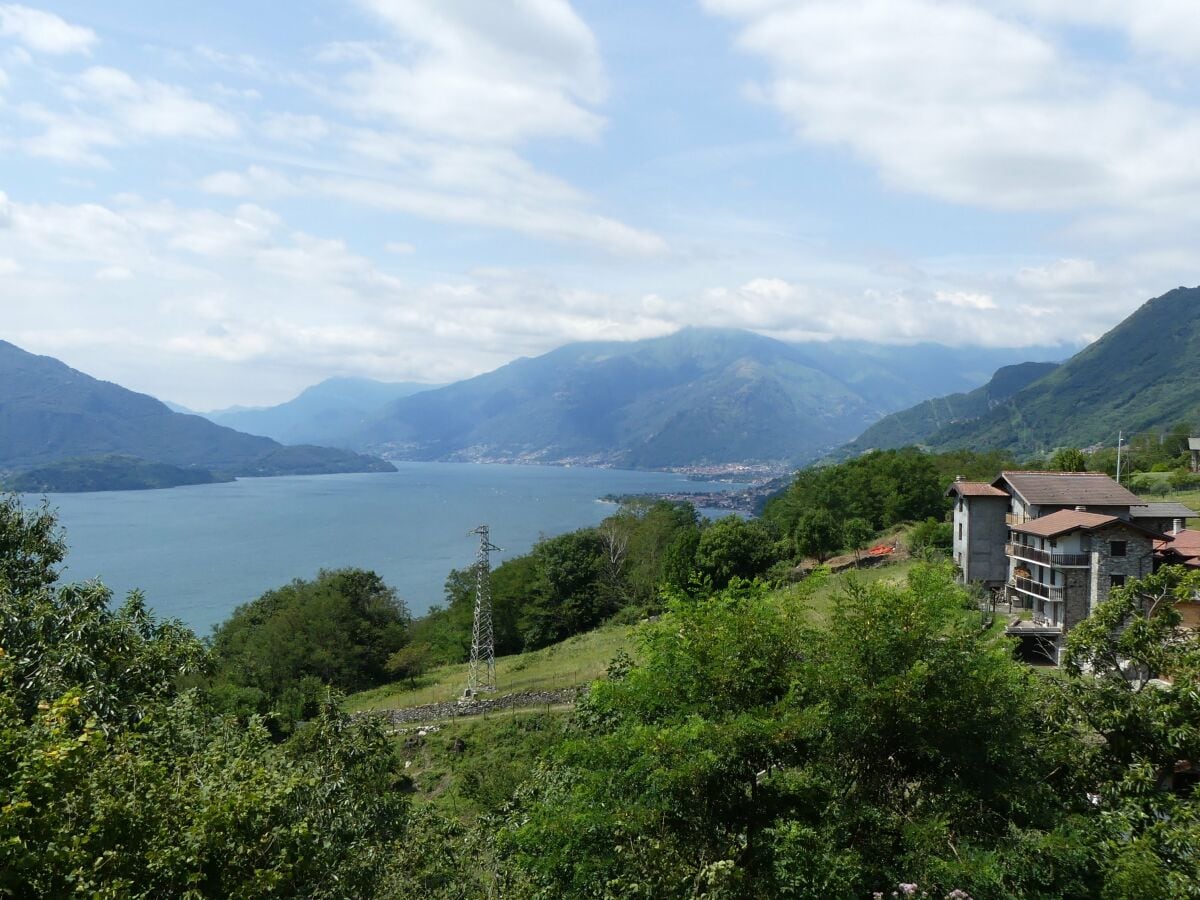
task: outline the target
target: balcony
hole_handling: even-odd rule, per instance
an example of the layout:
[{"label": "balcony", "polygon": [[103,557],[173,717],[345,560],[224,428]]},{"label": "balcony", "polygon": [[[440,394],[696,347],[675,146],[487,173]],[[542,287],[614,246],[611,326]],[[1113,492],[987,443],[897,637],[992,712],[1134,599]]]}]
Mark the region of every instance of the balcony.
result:
[{"label": "balcony", "polygon": [[1029,521],[1029,517],[1023,514],[1011,513],[1011,512],[1005,515],[1005,521],[1008,526],[1015,526],[1022,525]]},{"label": "balcony", "polygon": [[1010,580],[1010,586],[1019,591],[1052,602],[1063,602],[1063,587],[1052,587],[1025,577],[1015,576]]},{"label": "balcony", "polygon": [[1090,554],[1084,553],[1055,553],[1019,544],[1008,543],[1005,548],[1006,555],[1038,564],[1063,568],[1090,568],[1091,561]]}]

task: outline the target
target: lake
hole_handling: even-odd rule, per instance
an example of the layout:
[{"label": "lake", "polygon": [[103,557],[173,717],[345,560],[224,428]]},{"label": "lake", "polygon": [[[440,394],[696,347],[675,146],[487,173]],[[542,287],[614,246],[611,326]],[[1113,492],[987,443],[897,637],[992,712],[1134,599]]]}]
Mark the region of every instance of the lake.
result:
[{"label": "lake", "polygon": [[437,463],[397,463],[397,473],[263,478],[163,490],[51,495],[70,548],[62,578],[77,581],[98,577],[120,597],[133,588],[144,590],[149,605],[162,617],[177,617],[204,635],[239,605],[295,578],[311,578],[319,569],[354,566],[375,570],[397,590],[415,616],[441,601],[448,571],[473,564],[479,540],[467,532],[481,524],[490,524],[492,541],[505,552],[493,555],[493,565],[528,551],[537,539],[596,524],[616,508],[597,499],[608,494],[732,490],[745,485],[691,482],[681,475],[606,469]]}]

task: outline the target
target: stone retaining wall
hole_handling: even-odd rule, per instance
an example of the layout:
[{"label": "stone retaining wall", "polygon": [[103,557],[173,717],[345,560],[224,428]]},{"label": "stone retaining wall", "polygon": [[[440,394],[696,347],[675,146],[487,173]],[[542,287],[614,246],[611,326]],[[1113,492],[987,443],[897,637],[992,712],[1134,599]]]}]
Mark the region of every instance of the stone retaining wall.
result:
[{"label": "stone retaining wall", "polygon": [[526,691],[498,697],[477,697],[466,702],[450,701],[404,708],[377,710],[359,713],[358,715],[377,716],[394,725],[466,716],[471,716],[523,707],[549,706],[573,703],[583,688],[568,688],[554,691]]}]

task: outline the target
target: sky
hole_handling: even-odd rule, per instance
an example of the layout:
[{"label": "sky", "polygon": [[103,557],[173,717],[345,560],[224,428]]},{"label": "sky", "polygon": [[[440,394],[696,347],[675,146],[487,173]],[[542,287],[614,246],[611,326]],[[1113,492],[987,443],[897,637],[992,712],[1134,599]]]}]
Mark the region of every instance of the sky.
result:
[{"label": "sky", "polygon": [[332,374],[446,383],[576,340],[651,338],[688,326],[744,327],[782,339],[1075,347],[1102,334],[1152,296],[1200,282],[1200,2],[1196,0],[662,0],[293,0],[289,4],[67,0],[34,6],[0,2],[0,338],[126,386],[197,409],[278,402]]}]

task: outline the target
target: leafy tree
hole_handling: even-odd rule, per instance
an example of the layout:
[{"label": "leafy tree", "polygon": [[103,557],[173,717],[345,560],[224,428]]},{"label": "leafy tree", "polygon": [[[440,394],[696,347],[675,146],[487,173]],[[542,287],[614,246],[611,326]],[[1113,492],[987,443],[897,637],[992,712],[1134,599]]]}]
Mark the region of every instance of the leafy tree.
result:
[{"label": "leafy tree", "polygon": [[37,510],[25,509],[16,493],[0,494],[0,586],[7,585],[14,594],[26,592],[52,584],[57,578],[57,566],[64,558],[66,546],[54,515],[45,501]]},{"label": "leafy tree", "polygon": [[390,673],[403,677],[407,677],[414,686],[417,678],[425,674],[434,663],[435,657],[432,645],[425,642],[408,644],[394,653],[387,662],[387,668]]},{"label": "leafy tree", "polygon": [[842,541],[844,546],[854,552],[857,564],[860,552],[874,537],[875,533],[869,522],[860,518],[853,518],[844,523],[842,529]]},{"label": "leafy tree", "polygon": [[257,689],[271,704],[303,678],[310,677],[340,690],[361,690],[387,681],[386,661],[408,641],[409,616],[402,602],[376,573],[356,569],[322,570],[314,581],[296,580],[286,586],[266,592],[257,600],[239,607],[214,633],[213,648],[218,664],[217,680],[237,687]]},{"label": "leafy tree", "polygon": [[953,547],[953,525],[948,522],[940,521],[931,517],[913,527],[909,533],[907,540],[910,551],[920,553],[932,550],[948,551]]},{"label": "leafy tree", "polygon": [[1049,468],[1054,471],[1071,472],[1087,472],[1087,457],[1079,448],[1062,448],[1055,452],[1049,462]]},{"label": "leafy tree", "polygon": [[539,542],[533,553],[538,578],[531,601],[523,610],[520,625],[526,649],[536,649],[596,626],[616,609],[611,596],[602,596],[599,587],[605,551],[603,539],[595,529],[584,529]]},{"label": "leafy tree", "polygon": [[701,578],[708,579],[715,589],[725,588],[734,578],[752,579],[765,573],[775,560],[772,534],[761,521],[747,520],[735,515],[730,515],[713,522],[701,532],[695,554],[695,569]]},{"label": "leafy tree", "polygon": [[[831,513],[824,509],[815,509],[804,513],[797,522],[794,535],[797,550],[803,556],[816,558],[818,562],[823,562],[843,546],[843,531]],[[854,521],[865,522],[862,518]]]}]

